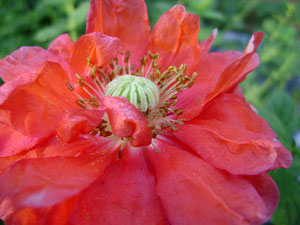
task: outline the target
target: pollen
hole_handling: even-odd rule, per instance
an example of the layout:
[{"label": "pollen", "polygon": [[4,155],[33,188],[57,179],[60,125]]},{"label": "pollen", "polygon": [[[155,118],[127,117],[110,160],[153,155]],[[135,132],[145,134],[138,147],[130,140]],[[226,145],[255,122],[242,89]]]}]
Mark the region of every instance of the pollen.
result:
[{"label": "pollen", "polygon": [[[74,74],[77,78],[77,84],[68,83],[66,87],[78,97],[77,104],[81,107],[87,110],[93,110],[101,106],[103,96],[111,96],[115,97],[123,96],[138,109],[142,112],[147,119],[149,124],[148,126],[152,131],[152,138],[156,138],[159,134],[163,134],[168,129],[175,131],[178,129],[177,125],[182,125],[183,121],[180,119],[180,115],[185,112],[181,109],[177,107],[177,95],[186,89],[192,87],[198,74],[194,73],[186,76],[187,67],[184,63],[178,67],[171,65],[162,72],[159,62],[160,55],[149,52],[140,59],[139,66],[131,64],[129,51],[124,52],[122,51],[119,56],[115,58],[109,63],[105,65],[97,65],[91,58],[87,58],[86,63],[86,70],[85,74]],[[91,131],[91,135],[96,136],[98,135],[104,137],[115,138],[109,123],[108,118],[105,118],[98,127]]]},{"label": "pollen", "polygon": [[146,78],[130,75],[125,75],[116,78],[112,81],[106,86],[106,95],[115,97],[118,96],[122,96],[126,97],[128,101],[143,112],[153,109],[158,104],[159,100],[159,90],[156,84],[155,84],[150,80]]}]

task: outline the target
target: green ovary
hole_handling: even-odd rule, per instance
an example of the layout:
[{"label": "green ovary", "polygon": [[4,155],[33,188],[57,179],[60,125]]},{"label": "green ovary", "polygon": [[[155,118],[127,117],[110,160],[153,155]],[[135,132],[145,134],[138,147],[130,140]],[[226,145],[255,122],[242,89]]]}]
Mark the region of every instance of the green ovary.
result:
[{"label": "green ovary", "polygon": [[150,80],[146,78],[130,75],[124,75],[116,78],[109,83],[106,88],[106,96],[112,96],[117,97],[122,96],[126,97],[128,101],[143,112],[145,112],[149,109],[153,109],[157,105],[159,101],[159,90],[157,86]]}]

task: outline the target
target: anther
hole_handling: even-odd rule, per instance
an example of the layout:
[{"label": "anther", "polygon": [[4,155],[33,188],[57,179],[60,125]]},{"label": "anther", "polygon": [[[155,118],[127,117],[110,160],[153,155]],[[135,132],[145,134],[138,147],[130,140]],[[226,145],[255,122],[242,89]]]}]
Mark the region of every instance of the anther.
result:
[{"label": "anther", "polygon": [[80,99],[78,101],[77,99],[77,103],[79,104],[79,106],[85,109],[87,108],[85,104],[84,100]]},{"label": "anther", "polygon": [[86,61],[87,59],[87,66],[90,66],[91,62],[91,58],[89,57],[87,57]]},{"label": "anther", "polygon": [[69,90],[73,91],[74,89],[74,87],[71,82],[68,82],[67,87],[68,85]]}]

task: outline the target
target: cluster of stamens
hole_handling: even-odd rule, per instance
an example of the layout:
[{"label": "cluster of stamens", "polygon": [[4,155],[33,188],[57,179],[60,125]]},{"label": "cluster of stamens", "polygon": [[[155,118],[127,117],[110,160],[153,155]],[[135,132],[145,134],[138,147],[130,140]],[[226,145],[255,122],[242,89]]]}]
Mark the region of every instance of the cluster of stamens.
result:
[{"label": "cluster of stamens", "polygon": [[101,123],[96,128],[95,127],[91,133],[94,136],[99,135],[105,137],[111,136],[113,134],[112,131],[108,130],[109,129],[110,129],[108,122],[106,120],[102,119]]},{"label": "cluster of stamens", "polygon": [[[79,106],[85,109],[99,108],[101,100],[107,93],[108,84],[114,80],[120,78],[124,75],[130,76],[143,77],[149,80],[155,84],[159,91],[159,99],[157,105],[142,111],[147,119],[152,132],[152,137],[156,138],[159,133],[163,133],[165,129],[177,130],[177,124],[182,125],[183,121],[177,117],[183,113],[183,110],[176,107],[177,101],[177,94],[182,91],[193,86],[197,73],[194,73],[190,76],[185,75],[187,68],[185,64],[183,64],[179,67],[171,66],[162,73],[159,64],[158,65],[159,54],[154,54],[148,51],[148,55],[143,56],[140,62],[140,66],[137,68],[135,64],[130,65],[130,54],[128,50],[126,53],[122,52],[119,58],[114,58],[108,65],[100,66],[92,63],[90,58],[87,58],[87,74],[81,75],[76,73],[77,79],[77,85],[76,89],[71,83],[68,83],[68,87],[78,98],[77,102]],[[108,121],[102,120],[101,124],[90,133],[95,136],[98,135],[105,137],[113,135]],[[83,97],[76,91],[77,87],[82,88],[89,98]]]}]

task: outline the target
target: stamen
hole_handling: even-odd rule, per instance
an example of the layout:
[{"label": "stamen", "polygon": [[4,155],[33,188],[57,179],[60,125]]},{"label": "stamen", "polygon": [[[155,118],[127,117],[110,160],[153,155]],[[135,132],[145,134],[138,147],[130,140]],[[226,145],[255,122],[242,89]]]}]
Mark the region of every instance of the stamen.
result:
[{"label": "stamen", "polygon": [[[176,107],[178,93],[188,88],[192,87],[198,74],[194,73],[190,76],[185,75],[187,68],[186,64],[182,64],[178,68],[174,66],[169,66],[167,70],[161,72],[158,61],[160,55],[149,52],[140,59],[140,67],[136,67],[135,63],[131,65],[129,50],[124,53],[122,50],[119,64],[117,56],[109,63],[100,67],[96,64],[92,62],[91,58],[87,57],[87,74],[80,75],[76,74],[78,84],[81,89],[88,94],[89,99],[84,98],[76,92],[74,86],[69,82],[67,86],[78,98],[77,103],[80,107],[90,110],[94,107],[98,108],[101,104],[101,100],[105,95],[114,96],[124,96],[130,102],[143,112],[149,123],[149,127],[152,131],[152,138],[156,138],[160,134],[165,133],[167,128],[177,132],[179,125],[183,125],[183,121],[177,117],[183,113],[183,110]],[[122,152],[130,140],[126,139],[121,139],[113,135],[113,133],[108,121],[103,120],[100,125],[94,128],[89,134],[96,136],[98,135],[122,143],[120,147],[120,157],[122,157]],[[158,151],[156,147],[152,143],[154,150]]]},{"label": "stamen", "polygon": [[71,82],[68,82],[67,87],[68,85],[68,87],[72,92],[74,89],[74,87]]}]

